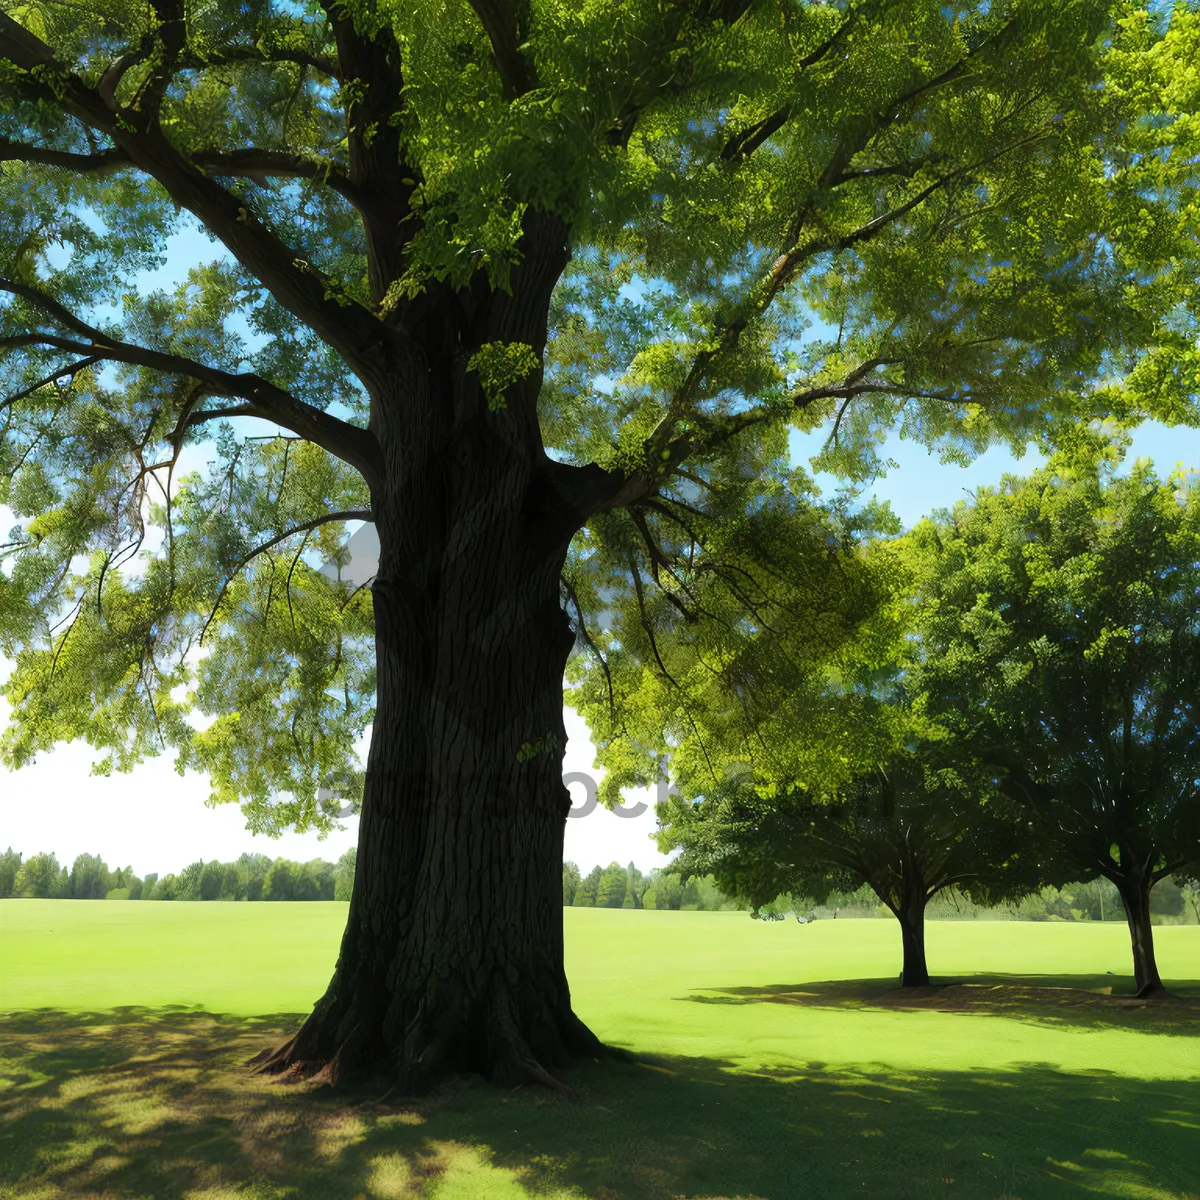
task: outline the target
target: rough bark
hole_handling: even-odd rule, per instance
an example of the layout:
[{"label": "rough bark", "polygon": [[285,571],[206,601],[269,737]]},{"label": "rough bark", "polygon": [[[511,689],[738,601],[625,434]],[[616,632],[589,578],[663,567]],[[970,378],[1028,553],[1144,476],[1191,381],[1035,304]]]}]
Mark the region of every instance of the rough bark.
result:
[{"label": "rough bark", "polygon": [[1150,894],[1152,883],[1149,878],[1130,875],[1114,880],[1123,901],[1131,937],[1136,995],[1141,998],[1165,995],[1166,990],[1156,965],[1150,909]]},{"label": "rough bark", "polygon": [[423,356],[398,367],[391,395],[373,396],[371,426],[385,457],[383,482],[371,492],[381,556],[372,592],[376,625],[377,697],[349,918],[331,985],[295,1038],[259,1063],[266,1072],[327,1073],[332,1083],[382,1073],[407,1095],[424,1092],[452,1073],[478,1072],[502,1087],[533,1081],[554,1084],[553,1068],[575,1055],[596,1055],[604,1048],[573,1013],[563,963],[561,864],[569,795],[562,782],[562,679],[574,636],[560,599],[561,569],[580,518],[555,490],[536,422],[537,376],[522,381],[498,410],[490,409],[466,363],[471,345],[494,340],[544,346],[546,301],[567,253],[561,230],[557,238],[531,239],[511,299],[485,303],[458,322],[434,309],[422,334]]}]

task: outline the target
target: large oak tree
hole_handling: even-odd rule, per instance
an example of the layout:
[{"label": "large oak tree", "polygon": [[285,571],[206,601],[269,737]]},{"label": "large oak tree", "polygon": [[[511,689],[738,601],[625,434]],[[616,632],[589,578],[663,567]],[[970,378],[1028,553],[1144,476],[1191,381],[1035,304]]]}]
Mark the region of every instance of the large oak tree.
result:
[{"label": "large oak tree", "polygon": [[[792,0],[350,0],[332,5],[215,0],[0,3],[0,349],[3,353],[3,501],[28,522],[11,535],[0,593],[4,649],[17,657],[5,761],[16,767],[59,740],[86,736],[118,770],[173,745],[179,766],[209,770],[216,800],[242,800],[256,829],[328,824],[316,790],[329,771],[350,769],[355,735],[372,723],[350,918],[330,988],[272,1069],[385,1070],[415,1090],[463,1068],[506,1082],[537,1078],[598,1043],[573,1014],[563,967],[559,867],[568,796],[560,778],[562,668],[615,572],[638,594],[691,567],[682,533],[690,514],[744,509],[787,460],[787,428],[838,424],[825,464],[864,478],[877,440],[893,424],[962,458],[1000,438],[1017,445],[1097,408],[1187,420],[1194,390],[1187,202],[1193,169],[1195,15],[1180,7],[1168,23],[1125,0],[803,3]],[[373,520],[382,549],[369,591],[325,579],[302,560],[309,541],[332,553],[348,519]],[[140,285],[181,220],[200,225],[223,250],[169,294]],[[181,453],[217,432],[210,473],[171,478]],[[293,439],[237,440],[225,420],[257,417]],[[153,551],[139,575],[121,571],[151,525]],[[803,338],[809,310],[838,332]]]}]

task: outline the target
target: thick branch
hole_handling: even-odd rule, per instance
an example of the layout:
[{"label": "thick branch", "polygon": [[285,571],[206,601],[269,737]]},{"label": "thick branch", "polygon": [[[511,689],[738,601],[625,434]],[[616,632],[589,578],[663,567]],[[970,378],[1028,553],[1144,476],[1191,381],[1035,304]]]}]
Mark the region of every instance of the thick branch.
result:
[{"label": "thick branch", "polygon": [[[239,150],[202,149],[188,153],[187,157],[193,164],[212,174],[250,178],[258,182],[270,177],[311,179],[326,184],[360,210],[379,209],[384,206],[365,190],[351,182],[343,165],[331,160],[322,161],[284,150],[248,148]],[[16,161],[61,167],[80,173],[97,174],[134,164],[125,150],[112,148],[89,154],[32,146],[0,139],[0,161]]]},{"label": "thick branch", "polygon": [[86,342],[52,333],[35,332],[18,339],[6,339],[0,346],[20,340],[27,345],[41,345],[93,359],[120,362],[197,380],[212,394],[249,401],[231,415],[252,416],[275,422],[322,447],[360,471],[368,482],[377,482],[383,469],[378,443],[372,433],[322,412],[256,374],[226,372],[178,355],[116,341],[75,316],[57,300],[25,284],[0,278],[0,290],[22,297]]},{"label": "thick branch", "polygon": [[403,110],[404,81],[401,66],[401,50],[389,23],[370,34],[359,33],[343,5],[332,0],[319,0],[333,29],[342,76],[359,84],[358,97],[346,107],[346,117],[350,182],[371,195],[381,197],[386,205],[385,214],[375,215],[374,209],[364,209],[370,295],[373,303],[379,304],[404,270],[403,252],[412,231],[410,197],[423,181],[421,169],[409,159],[396,118]]},{"label": "thick branch", "polygon": [[[98,93],[60,65],[48,46],[8,16],[0,12],[0,55],[28,74],[29,81],[21,91],[75,117],[107,137],[139,168],[159,182],[175,202],[195,215],[248,271],[260,279],[282,306],[307,325],[342,356],[361,379],[378,378],[388,370],[392,336],[373,314],[355,303],[344,308],[321,277],[241,204],[237,196],[213,181],[179,152],[150,120],[132,109],[124,110],[118,119]],[[38,77],[59,79],[54,89]]]},{"label": "thick branch", "polygon": [[329,160],[324,162],[285,150],[247,148],[229,151],[207,149],[190,152],[187,157],[196,165],[213,174],[246,177],[256,180],[269,177],[297,178],[310,179],[324,183],[362,211],[383,209],[382,202],[349,179],[347,170],[342,164]]},{"label": "thick branch", "polygon": [[231,46],[205,55],[189,54],[181,55],[176,61],[176,70],[201,70],[214,66],[266,63],[290,63],[308,68],[331,79],[340,79],[339,65],[333,60],[298,49],[281,47],[261,50],[258,46]]},{"label": "thick branch", "polygon": [[520,0],[479,0],[467,0],[479,19],[491,43],[496,66],[501,79],[505,99],[511,100],[530,90],[535,84],[532,71],[519,47],[526,38],[519,13],[512,10],[526,7]]},{"label": "thick branch", "polygon": [[61,167],[84,173],[100,173],[129,163],[128,157],[121,150],[109,149],[93,154],[76,153],[26,145],[0,139],[0,162],[13,161]]}]

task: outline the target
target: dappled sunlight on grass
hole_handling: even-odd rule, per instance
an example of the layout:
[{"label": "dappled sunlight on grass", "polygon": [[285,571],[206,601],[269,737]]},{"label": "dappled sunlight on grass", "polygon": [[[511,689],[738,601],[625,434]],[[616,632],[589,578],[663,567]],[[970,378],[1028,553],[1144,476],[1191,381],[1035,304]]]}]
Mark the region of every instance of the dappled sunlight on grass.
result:
[{"label": "dappled sunlight on grass", "polygon": [[727,1061],[674,1056],[568,1071],[569,1096],[529,1088],[506,1094],[462,1080],[417,1103],[389,1100],[384,1086],[337,1097],[321,1086],[252,1076],[243,1065],[254,1052],[289,1033],[294,1019],[229,1018],[197,1013],[149,1011],[105,1025],[104,1014],[23,1013],[0,1019],[0,1058],[7,1087],[0,1091],[0,1197],[6,1200],[57,1200],[61,1197],[144,1197],[148,1200],[306,1200],[616,1200],[627,1197],[651,1200],[787,1200],[804,1195],[1025,1197],[1086,1195],[1179,1198],[1200,1193],[1200,1157],[1193,1152],[1200,1121],[1200,1091],[1194,1081],[1135,1080],[1098,1072],[1072,1075],[1040,1063],[1000,1072],[873,1071],[806,1062],[740,1070]]}]

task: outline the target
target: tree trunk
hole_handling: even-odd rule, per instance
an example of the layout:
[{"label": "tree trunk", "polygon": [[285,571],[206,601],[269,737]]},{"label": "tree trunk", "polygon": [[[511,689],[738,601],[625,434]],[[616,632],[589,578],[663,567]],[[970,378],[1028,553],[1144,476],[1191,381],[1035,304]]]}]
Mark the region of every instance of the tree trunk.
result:
[{"label": "tree trunk", "polygon": [[927,987],[930,981],[926,960],[924,936],[924,896],[915,895],[895,910],[901,929],[903,955],[901,977],[901,987]]},{"label": "tree trunk", "polygon": [[1149,879],[1132,876],[1126,876],[1115,881],[1124,905],[1131,937],[1136,995],[1142,998],[1165,994],[1166,990],[1158,971],[1155,957],[1150,910],[1150,893],[1152,884]]},{"label": "tree trunk", "polygon": [[[423,1093],[451,1074],[478,1072],[502,1087],[533,1081],[554,1085],[553,1069],[573,1056],[597,1055],[605,1048],[573,1013],[563,962],[562,850],[570,797],[562,781],[564,668],[575,638],[560,598],[561,568],[579,523],[554,490],[537,430],[535,404],[541,374],[526,378],[501,408],[488,407],[462,353],[425,363],[391,403],[373,401],[371,424],[384,452],[388,482],[371,494],[381,553],[373,594],[377,659],[376,704],[349,917],[332,982],[295,1038],[261,1062],[260,1070],[310,1075],[324,1069],[332,1083],[382,1073],[407,1094]],[[490,339],[544,345],[545,331],[491,318]],[[523,268],[537,267],[535,244]]]}]

